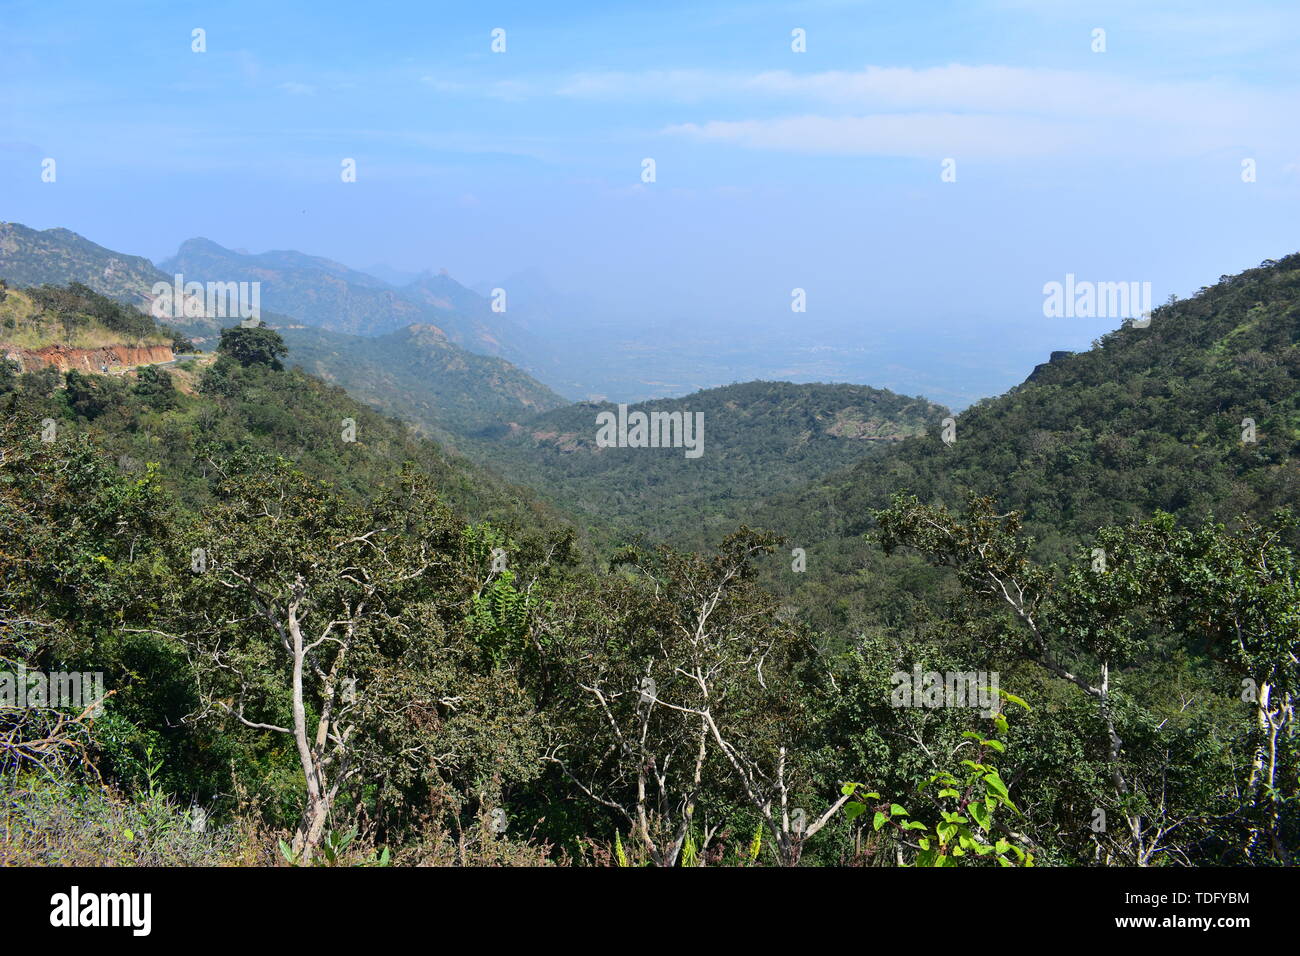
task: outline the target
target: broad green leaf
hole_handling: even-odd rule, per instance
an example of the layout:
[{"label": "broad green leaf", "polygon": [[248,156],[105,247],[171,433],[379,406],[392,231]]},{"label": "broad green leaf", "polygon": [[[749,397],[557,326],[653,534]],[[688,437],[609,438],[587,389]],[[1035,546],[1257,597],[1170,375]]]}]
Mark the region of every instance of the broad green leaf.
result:
[{"label": "broad green leaf", "polygon": [[991,789],[995,791],[1005,799],[1009,796],[1007,788],[1000,776],[996,771],[990,771],[984,775],[984,779]]},{"label": "broad green leaf", "polygon": [[1019,705],[1027,711],[1031,711],[1030,707],[1022,698],[1001,690],[1001,694],[1008,700]]}]

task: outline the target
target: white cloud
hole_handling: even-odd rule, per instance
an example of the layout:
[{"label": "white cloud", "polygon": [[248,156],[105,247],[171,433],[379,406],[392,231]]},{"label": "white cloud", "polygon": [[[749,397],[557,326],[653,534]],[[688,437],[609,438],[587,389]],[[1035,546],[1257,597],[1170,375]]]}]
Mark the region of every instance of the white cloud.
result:
[{"label": "white cloud", "polygon": [[420,76],[420,82],[438,93],[467,96],[484,96],[495,99],[514,101],[526,99],[536,92],[528,82],[517,80],[499,80],[486,83],[467,83],[430,75]]},{"label": "white cloud", "polygon": [[[1300,144],[1295,128],[1276,122],[1279,116],[1294,114],[1298,97],[1224,82],[1147,82],[1108,74],[958,64],[925,69],[869,67],[859,72],[835,71],[805,74],[774,71],[747,76],[719,75],[703,86],[722,98],[731,93],[730,110],[745,109],[763,114],[756,118],[672,124],[664,132],[758,148],[866,155],[927,156],[1026,157],[1082,151],[1155,157],[1198,155],[1219,150],[1280,151],[1294,151]],[[629,75],[604,88],[638,89]],[[803,107],[797,115],[776,115],[792,106]],[[658,84],[661,79],[647,74],[643,82]],[[589,79],[587,89],[600,87]]]},{"label": "white cloud", "polygon": [[1084,132],[1065,125],[1013,117],[977,114],[927,113],[896,113],[856,117],[796,116],[768,120],[714,121],[701,124],[681,124],[667,128],[668,133],[688,136],[702,141],[727,142],[746,147],[823,154],[887,156],[923,158],[1007,158],[1040,156],[1091,147]]},{"label": "white cloud", "polygon": [[424,77],[425,82],[442,92],[517,100],[549,95],[625,107],[651,105],[678,113],[663,133],[754,148],[835,154],[923,157],[1015,158],[1088,153],[1158,160],[1222,152],[1240,156],[1293,155],[1300,150],[1300,131],[1278,118],[1295,115],[1300,94],[1284,88],[1260,88],[1227,78],[1188,80],[1139,78],[1097,70],[1068,70],[958,63],[926,68],[866,66],[862,69],[801,73],[784,70],[756,72],[697,69],[581,72],[559,78],[467,85]]},{"label": "white cloud", "polygon": [[606,71],[578,73],[560,81],[554,88],[555,95],[575,98],[624,100],[638,98],[658,98],[684,102],[699,102],[742,90],[746,81],[746,76],[698,69],[680,69],[637,72]]}]

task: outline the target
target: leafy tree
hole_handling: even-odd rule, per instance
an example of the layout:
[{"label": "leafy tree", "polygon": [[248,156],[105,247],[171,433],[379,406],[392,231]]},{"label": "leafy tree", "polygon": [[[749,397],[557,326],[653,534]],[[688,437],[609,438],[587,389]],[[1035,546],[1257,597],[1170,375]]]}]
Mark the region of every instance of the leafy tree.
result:
[{"label": "leafy tree", "polygon": [[288,349],[279,333],[272,329],[259,325],[252,327],[237,326],[222,329],[218,349],[222,354],[231,358],[243,366],[265,365],[277,370],[284,368],[279,360],[288,354]]},{"label": "leafy tree", "polygon": [[[156,567],[158,542],[166,539],[170,509],[153,470],[128,479],[120,474],[84,436],[59,436],[46,443],[41,419],[22,414],[0,420],[0,670],[12,671],[17,663],[35,670],[109,670],[102,635],[107,628],[143,614],[164,588]],[[0,770],[30,762],[89,767],[90,711],[64,712],[52,708],[0,710]],[[116,694],[110,674],[109,691]]]},{"label": "leafy tree", "polygon": [[82,373],[75,370],[69,370],[65,377],[66,401],[75,414],[90,420],[96,419],[111,410],[122,406],[126,397],[126,387],[120,379],[99,375]]},{"label": "leafy tree", "polygon": [[0,394],[11,392],[16,388],[20,369],[18,364],[6,358],[0,357]]},{"label": "leafy tree", "polygon": [[[725,540],[715,555],[683,555],[665,548],[649,556],[631,549],[618,559],[633,575],[612,575],[574,617],[552,625],[565,646],[563,663],[576,690],[568,700],[569,742],[558,742],[547,758],[558,765],[574,787],[630,824],[640,846],[657,866],[674,866],[689,840],[694,854],[705,854],[738,802],[773,836],[773,847],[783,865],[797,864],[805,841],[822,829],[847,797],[809,815],[795,801],[807,779],[801,748],[807,737],[807,717],[798,685],[813,663],[812,649],[798,628],[781,619],[772,598],[755,586],[753,559],[774,549],[777,539],[743,529]],[[599,739],[598,749],[575,746],[573,739]]]},{"label": "leafy tree", "polygon": [[[1124,668],[1159,660],[1171,639],[1191,651],[1207,646],[1247,680],[1257,725],[1240,783],[1243,798],[1234,814],[1246,827],[1240,852],[1249,859],[1263,842],[1275,860],[1289,860],[1286,835],[1296,824],[1283,810],[1291,806],[1276,784],[1292,777],[1296,759],[1292,738],[1297,648],[1297,591],[1294,554],[1279,541],[1294,522],[1282,516],[1267,533],[1249,523],[1240,534],[1215,525],[1195,531],[1179,530],[1169,515],[1100,534],[1101,548],[1061,576],[1029,559],[1032,542],[1020,534],[1018,514],[998,514],[991,499],[972,496],[962,517],[899,495],[891,508],[876,513],[885,549],[909,546],[954,569],[966,592],[1008,620],[994,634],[1003,652],[1032,663],[1074,687],[1092,702],[1111,786],[1112,807],[1126,822],[1122,840],[1110,832],[1107,843],[1131,862],[1142,866],[1168,854],[1183,859],[1209,821],[1209,807],[1184,804],[1167,786],[1178,774],[1175,755],[1182,750],[1174,724],[1161,733],[1117,684]],[[1146,740],[1130,753],[1124,745],[1130,728]]]},{"label": "leafy tree", "polygon": [[[1296,779],[1300,774],[1300,742],[1296,730],[1296,700],[1300,687],[1300,572],[1295,552],[1281,543],[1297,523],[1290,511],[1281,511],[1265,524],[1246,519],[1236,531],[1219,524],[1193,529],[1179,528],[1167,513],[1129,528],[1103,530],[1098,539],[1106,554],[1115,556],[1114,567],[1083,593],[1111,596],[1118,590],[1146,603],[1159,623],[1203,648],[1240,679],[1240,700],[1253,710],[1250,759],[1241,791],[1240,815],[1245,831],[1242,855],[1249,860],[1260,854],[1290,864],[1300,821],[1295,814]],[[1076,611],[1090,612],[1076,604]]]},{"label": "leafy tree", "polygon": [[[1032,840],[1008,827],[1000,818],[1003,809],[1020,814],[996,766],[995,754],[1005,753],[1006,743],[995,737],[984,738],[983,734],[967,730],[960,745],[948,756],[954,768],[938,771],[921,784],[916,797],[929,796],[938,823],[925,822],[899,804],[882,800],[879,792],[867,792],[864,786],[852,782],[844,784],[842,793],[853,798],[843,807],[849,821],[872,811],[872,829],[878,833],[884,826],[899,844],[899,863],[903,863],[903,846],[913,854],[913,865],[924,867],[952,866],[960,862],[996,861],[1000,866],[1034,866]],[[998,732],[1005,734],[1008,728],[1007,718],[1000,711],[991,718]],[[1003,697],[1028,709],[1023,700],[1003,692]],[[963,753],[971,754],[961,760],[957,770],[956,758]]]},{"label": "leafy tree", "polygon": [[203,561],[176,609],[175,633],[192,651],[203,704],[193,717],[230,718],[249,730],[284,735],[294,746],[305,784],[305,799],[291,848],[295,860],[309,864],[342,793],[357,793],[366,782],[381,781],[380,799],[401,799],[403,789],[423,779],[427,785],[451,768],[484,797],[483,784],[528,747],[527,703],[505,674],[483,681],[466,666],[471,649],[457,633],[471,582],[459,562],[460,529],[422,477],[410,472],[366,506],[350,504],[283,461],[235,461],[220,488],[221,502],[190,538]]},{"label": "leafy tree", "polygon": [[136,380],[133,391],[144,400],[145,404],[155,410],[164,411],[175,407],[178,401],[177,394],[171,374],[164,369],[150,364],[139,368],[136,374]]}]

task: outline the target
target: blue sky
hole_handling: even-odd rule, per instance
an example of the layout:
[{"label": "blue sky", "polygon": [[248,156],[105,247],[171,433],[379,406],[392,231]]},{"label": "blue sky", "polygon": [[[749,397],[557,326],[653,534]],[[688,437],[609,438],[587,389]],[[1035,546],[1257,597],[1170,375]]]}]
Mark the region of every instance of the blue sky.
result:
[{"label": "blue sky", "polygon": [[[612,326],[780,334],[839,343],[909,342],[919,353],[959,350],[970,367],[990,370],[949,391],[969,397],[1015,383],[1048,348],[1079,348],[1116,321],[1044,319],[1042,285],[1070,273],[1101,281],[1151,281],[1157,301],[1300,247],[1299,7],[1293,3],[1102,2],[816,3],[74,3],[9,1],[0,38],[0,219],[69,228],[109,247],[162,259],[192,235],[255,251],[291,247],[363,268],[379,262],[404,271],[444,267],[467,284],[536,269],[561,290],[596,298]],[[871,383],[942,393],[938,370],[920,359]],[[807,289],[808,313],[790,314],[791,288]],[[340,181],[342,159],[357,160],[357,183]],[[40,182],[43,158],[57,160],[57,182]],[[206,30],[207,53],[191,52],[192,29]],[[506,53],[490,51],[492,29],[506,30]],[[807,53],[791,51],[792,29],[806,30]],[[644,158],[656,160],[656,182],[640,182]],[[956,182],[941,182],[941,162],[956,160]],[[1242,182],[1242,160],[1254,160],[1258,181]],[[1105,52],[1092,52],[1094,29],[1105,30]]]}]

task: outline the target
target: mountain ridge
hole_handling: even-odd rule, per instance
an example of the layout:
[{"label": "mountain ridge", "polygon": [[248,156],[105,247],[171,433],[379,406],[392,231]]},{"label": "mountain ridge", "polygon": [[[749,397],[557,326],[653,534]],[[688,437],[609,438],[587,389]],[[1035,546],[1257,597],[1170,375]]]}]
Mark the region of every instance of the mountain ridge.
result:
[{"label": "mountain ridge", "polygon": [[742,521],[754,503],[794,484],[801,484],[904,438],[938,426],[949,410],[931,401],[862,385],[754,381],[701,390],[684,397],[627,404],[627,411],[702,413],[704,427],[703,454],[695,461],[664,449],[598,448],[597,415],[619,409],[613,402],[583,401],[503,425],[481,435],[468,447],[506,476],[539,489],[569,510],[613,525],[619,534],[677,541],[690,529],[713,528]]},{"label": "mountain ridge", "polygon": [[809,550],[809,572],[796,582],[778,572],[771,580],[812,607],[833,608],[838,627],[872,603],[884,580],[907,581],[898,591],[939,593],[934,575],[916,572],[902,557],[882,557],[863,537],[875,530],[872,511],[888,507],[893,495],[904,491],[926,502],[960,509],[968,494],[993,495],[1002,509],[1019,511],[1043,561],[1070,561],[1096,530],[1165,511],[1192,523],[1247,514],[1262,520],[1274,508],[1300,501],[1300,252],[1223,279],[1194,296],[1156,308],[1146,328],[1127,325],[1104,336],[1089,351],[1058,352],[1007,393],[982,400],[956,416],[953,443],[945,444],[937,433],[905,439],[876,456],[832,472],[755,508],[754,525],[779,532]]},{"label": "mountain ridge", "polygon": [[[253,262],[322,274],[338,272],[326,287],[344,293],[356,287],[387,299],[397,294],[384,283],[335,262],[290,250],[250,256],[235,253],[206,238],[188,239],[181,247],[201,270],[189,272],[186,262],[164,259],[164,264],[183,268],[186,281],[259,281],[263,323],[281,329],[291,347],[289,363],[309,364],[312,372],[333,383],[347,385],[377,407],[410,418],[444,442],[453,442],[461,432],[483,429],[497,416],[522,416],[563,403],[561,397],[504,358],[477,353],[458,344],[444,326],[452,314],[410,305],[408,315],[420,329],[437,328],[441,336],[431,337],[424,331],[405,337],[399,324],[370,339],[328,329],[300,317],[306,313],[300,302],[293,315],[278,308],[282,296]],[[171,285],[175,279],[146,258],[119,253],[63,228],[38,231],[18,224],[0,224],[0,277],[19,285],[77,282],[148,311],[155,282]],[[177,318],[166,323],[205,348],[214,348],[223,320],[204,317]],[[239,270],[228,269],[234,255],[242,265]]]}]

